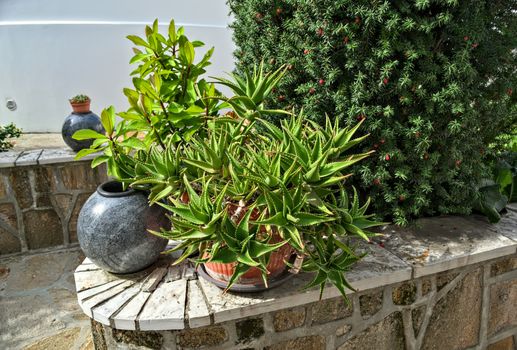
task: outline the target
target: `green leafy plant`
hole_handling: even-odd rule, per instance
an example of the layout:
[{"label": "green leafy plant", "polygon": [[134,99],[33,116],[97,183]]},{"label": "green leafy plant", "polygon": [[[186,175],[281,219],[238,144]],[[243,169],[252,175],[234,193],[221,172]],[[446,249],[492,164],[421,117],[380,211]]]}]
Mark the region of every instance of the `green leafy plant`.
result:
[{"label": "green leafy plant", "polygon": [[90,101],[90,98],[86,95],[83,94],[79,94],[69,99],[69,101],[71,104],[75,104],[82,103]]},{"label": "green leafy plant", "polygon": [[[124,89],[132,108],[119,115],[123,120],[117,124],[113,106],[102,112],[101,119],[107,133],[103,136],[84,129],[76,133],[75,138],[96,138],[93,147],[78,156],[101,150],[105,153],[93,160],[93,166],[107,161],[109,171],[125,184],[135,188],[148,191],[150,204],[158,204],[168,209],[173,229],[152,233],[181,242],[172,251],[182,251],[176,265],[196,253],[194,261],[199,264],[214,262],[234,264],[234,272],[228,282],[228,289],[251,269],[258,268],[267,286],[268,264],[274,252],[289,246],[298,258],[293,262],[286,261],[293,271],[316,272],[315,278],[307,287],[320,286],[321,294],[328,282],[334,284],[344,296],[349,285],[344,274],[361,256],[355,253],[349,241],[353,236],[368,240],[373,234],[369,229],[382,223],[374,221],[371,214],[367,214],[368,202],[360,207],[357,192],[349,193],[346,183],[350,167],[367,157],[372,152],[348,153],[368,136],[353,137],[362,123],[349,127],[343,127],[327,118],[323,126],[308,120],[303,112],[297,114],[270,108],[267,101],[275,86],[285,74],[286,66],[267,73],[261,63],[251,72],[230,75],[230,79],[214,78],[217,82],[230,88],[234,94],[233,98],[222,96],[211,83],[198,79],[208,62],[212,50],[198,63],[194,64],[194,47],[201,44],[186,39],[181,28],[176,31],[172,21],[167,39],[159,33],[156,22],[146,29],[146,39],[130,36],[131,41],[145,49],[136,51],[132,61],[141,63],[134,72],[134,90]],[[283,120],[273,123],[265,119],[284,115]],[[220,115],[222,107],[228,110],[226,114]]]},{"label": "green leafy plant", "polygon": [[7,139],[13,138],[17,138],[21,135],[22,131],[22,130],[18,128],[12,123],[9,124],[4,126],[0,126],[0,152],[3,152],[8,150],[12,148],[13,146],[13,142]]},{"label": "green leafy plant", "polygon": [[[101,114],[101,120],[106,132],[106,136],[90,130],[81,130],[72,135],[76,139],[81,140],[95,138],[91,148],[80,151],[75,158],[78,159],[88,154],[102,151],[103,155],[96,157],[92,163],[94,167],[106,162],[109,174],[127,185],[141,171],[141,162],[146,160],[152,154],[151,149],[157,147],[162,150],[172,147],[178,142],[187,140],[205,124],[206,120],[217,115],[220,109],[227,106],[216,98],[220,96],[214,85],[199,77],[205,73],[205,69],[210,63],[213,48],[208,50],[196,63],[196,49],[205,45],[199,41],[189,41],[185,35],[183,27],[176,28],[174,21],[170,23],[166,37],[158,31],[158,20],[151,26],[146,26],[144,38],[133,35],[126,37],[140,48],[134,48],[134,55],[129,62],[139,66],[132,72],[134,88],[127,88],[123,90],[130,106],[129,110],[117,114],[112,107],[105,109]],[[117,122],[117,115],[122,121]]]}]

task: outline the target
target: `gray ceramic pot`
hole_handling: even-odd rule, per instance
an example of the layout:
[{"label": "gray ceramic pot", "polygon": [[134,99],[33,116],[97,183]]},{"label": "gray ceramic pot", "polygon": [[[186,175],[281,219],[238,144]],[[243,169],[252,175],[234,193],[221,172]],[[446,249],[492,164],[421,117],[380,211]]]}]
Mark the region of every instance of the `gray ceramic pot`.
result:
[{"label": "gray ceramic pot", "polygon": [[66,144],[76,152],[89,147],[93,144],[94,139],[81,140],[76,140],[71,137],[77,131],[83,129],[90,129],[102,134],[106,133],[105,132],[100,120],[99,116],[91,112],[86,113],[72,113],[66,118],[62,127],[62,137]]},{"label": "gray ceramic pot", "polygon": [[146,193],[130,189],[122,192],[122,185],[114,180],[100,185],[95,193],[91,195],[82,208],[78,217],[77,232],[80,245],[86,256],[98,266],[110,272],[117,273],[131,273],[145,268],[155,262],[167,244],[167,240],[151,234],[146,230],[160,231],[160,227],[170,227],[170,223],[165,214],[165,209],[156,205],[149,207]]}]

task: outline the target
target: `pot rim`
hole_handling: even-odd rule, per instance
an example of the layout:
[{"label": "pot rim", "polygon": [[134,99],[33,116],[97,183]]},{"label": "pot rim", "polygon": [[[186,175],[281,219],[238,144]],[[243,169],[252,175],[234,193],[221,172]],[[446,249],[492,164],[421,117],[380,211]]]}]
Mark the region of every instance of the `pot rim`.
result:
[{"label": "pot rim", "polygon": [[[133,195],[138,192],[132,188],[128,188],[124,191],[121,190],[122,186],[121,182],[114,180],[104,182],[97,187],[97,193],[104,197],[112,198],[123,197],[127,197]],[[117,188],[120,188],[120,190],[116,191]],[[111,191],[110,189],[111,186]]]}]

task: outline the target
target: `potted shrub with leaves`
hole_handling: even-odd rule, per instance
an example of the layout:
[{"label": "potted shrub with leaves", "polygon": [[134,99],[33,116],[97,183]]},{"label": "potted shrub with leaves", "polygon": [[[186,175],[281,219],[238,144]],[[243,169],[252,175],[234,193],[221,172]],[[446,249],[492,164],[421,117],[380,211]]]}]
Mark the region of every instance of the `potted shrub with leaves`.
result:
[{"label": "potted shrub with leaves", "polygon": [[[201,269],[227,289],[244,284],[266,287],[285,272],[287,265],[294,271],[316,272],[315,278],[307,287],[319,285],[322,292],[327,282],[333,283],[343,294],[349,286],[344,274],[359,258],[347,240],[354,235],[368,240],[368,228],[381,224],[366,214],[368,203],[360,207],[357,193],[345,187],[348,167],[367,157],[369,153],[351,154],[350,150],[367,136],[353,137],[360,124],[343,128],[329,120],[322,127],[306,119],[303,112],[295,115],[279,110],[268,110],[267,98],[284,73],[284,68],[266,74],[260,65],[252,72],[234,75],[229,79],[215,79],[235,92],[235,96],[227,98],[218,93],[213,84],[197,79],[208,63],[210,51],[195,65],[194,43],[186,39],[181,28],[177,32],[172,22],[167,39],[158,33],[156,21],[153,27],[147,27],[146,39],[130,36],[131,41],[144,48],[136,51],[132,62],[141,62],[135,73],[135,90],[125,89],[132,108],[118,115],[124,120],[115,125],[113,108],[103,111],[102,119],[107,131],[107,136],[84,131],[76,133],[76,137],[96,137],[96,141],[90,150],[86,150],[78,156],[101,150],[105,153],[94,160],[93,166],[107,161],[109,171],[125,185],[134,189],[148,191],[150,204],[163,206],[169,213],[171,227],[153,231],[155,235],[181,242],[171,251],[183,251],[175,263],[179,263],[190,257]],[[288,117],[278,124],[265,121],[281,114]],[[221,108],[229,108],[229,112],[219,116]]]},{"label": "potted shrub with leaves", "polygon": [[62,136],[65,143],[75,151],[78,151],[89,148],[93,144],[94,138],[89,138],[78,140],[72,137],[77,130],[88,129],[100,134],[104,133],[104,129],[100,120],[99,116],[91,112],[90,107],[90,98],[85,95],[81,94],[72,97],[69,101],[73,109],[73,111],[65,120],[62,127]]},{"label": "potted shrub with leaves", "polygon": [[[80,213],[78,223],[78,239],[86,255],[99,266],[112,272],[127,273],[142,269],[157,259],[166,244],[166,239],[151,234],[147,231],[170,227],[170,222],[165,213],[165,209],[157,205],[148,206],[147,196],[156,192],[162,186],[135,185],[128,189],[128,184],[150,172],[154,164],[158,165],[164,151],[169,145],[187,139],[199,129],[207,116],[215,116],[222,104],[216,100],[207,100],[205,96],[219,96],[213,85],[198,79],[209,62],[213,50],[209,50],[198,63],[194,63],[194,48],[204,45],[198,41],[190,42],[184,34],[182,28],[176,29],[172,21],[167,38],[159,33],[156,20],[152,27],[146,27],[146,40],[135,36],[127,36],[130,40],[143,47],[144,51],[136,49],[131,62],[139,65],[132,73],[134,88],[123,89],[131,107],[118,115],[121,119],[117,122],[115,110],[111,107],[102,111],[100,119],[103,127],[103,132],[86,128],[75,132],[73,138],[79,142],[93,139],[91,146],[78,152],[76,159],[92,153],[103,152],[91,162],[93,167],[106,163],[109,175],[116,180],[101,185],[85,204]],[[176,170],[160,167],[163,176],[174,175]]]}]

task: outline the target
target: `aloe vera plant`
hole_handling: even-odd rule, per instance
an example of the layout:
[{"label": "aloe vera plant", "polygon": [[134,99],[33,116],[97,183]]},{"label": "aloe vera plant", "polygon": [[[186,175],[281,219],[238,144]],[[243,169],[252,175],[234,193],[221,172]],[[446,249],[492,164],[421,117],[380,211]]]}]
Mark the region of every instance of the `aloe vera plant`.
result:
[{"label": "aloe vera plant", "polygon": [[[321,294],[328,282],[335,285],[344,296],[351,287],[344,274],[361,256],[350,246],[349,239],[354,236],[368,240],[372,234],[368,228],[382,224],[373,220],[367,212],[368,202],[361,206],[357,193],[346,186],[349,167],[367,157],[369,153],[352,154],[349,150],[368,136],[354,136],[362,124],[342,126],[328,118],[324,127],[309,121],[302,111],[298,113],[274,110],[268,108],[268,96],[287,70],[283,67],[273,72],[265,72],[261,65],[248,72],[231,74],[229,79],[214,78],[216,82],[231,89],[235,95],[227,98],[218,93],[214,85],[198,78],[207,64],[211,51],[198,63],[194,65],[194,47],[200,44],[186,40],[182,28],[176,31],[172,22],[168,39],[159,34],[156,23],[146,29],[146,39],[129,37],[135,44],[144,47],[144,51],[137,51],[132,61],[141,63],[135,71],[134,90],[124,90],[132,108],[118,115],[123,119],[117,124],[113,107],[103,111],[101,119],[108,135],[93,134],[89,131],[79,131],[75,137],[96,138],[91,149],[79,155],[102,150],[104,154],[94,159],[93,166],[106,162],[111,173],[124,183],[135,188],[149,191],[149,204],[159,204],[168,210],[173,228],[152,233],[181,242],[170,251],[181,251],[177,264],[197,253],[196,264],[216,263],[233,264],[234,272],[227,284],[228,289],[251,269],[259,269],[265,286],[268,282],[268,265],[274,253],[289,246],[296,255],[295,261],[286,261],[293,272],[316,272],[307,288],[319,286]],[[226,114],[220,115],[221,108],[230,109]],[[270,122],[280,116],[278,123]]]}]

